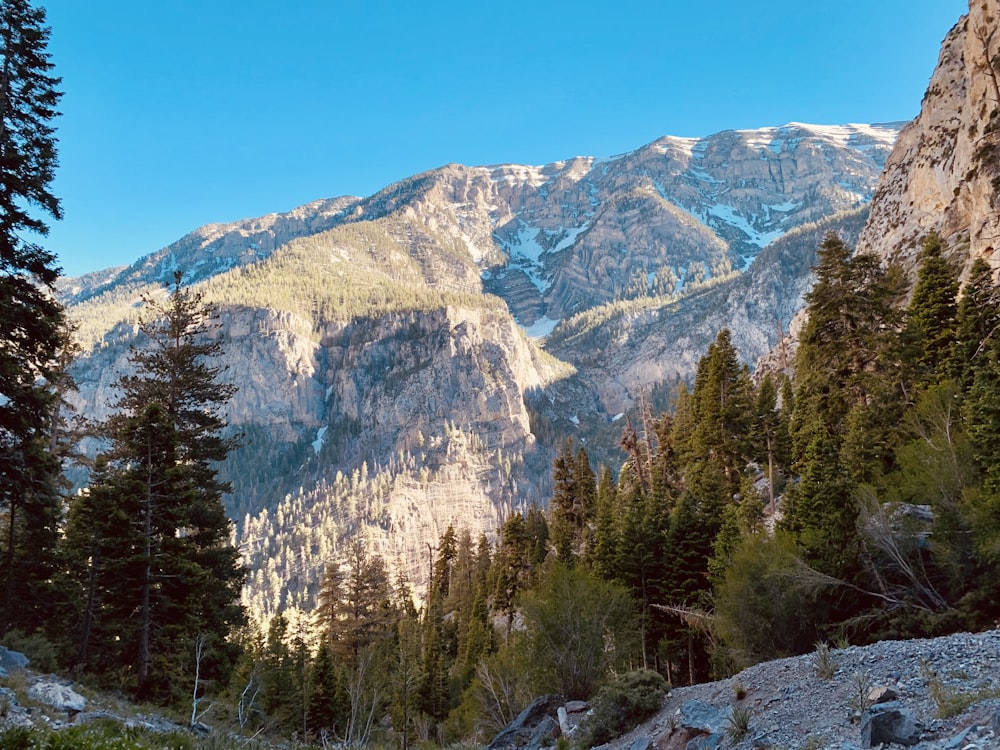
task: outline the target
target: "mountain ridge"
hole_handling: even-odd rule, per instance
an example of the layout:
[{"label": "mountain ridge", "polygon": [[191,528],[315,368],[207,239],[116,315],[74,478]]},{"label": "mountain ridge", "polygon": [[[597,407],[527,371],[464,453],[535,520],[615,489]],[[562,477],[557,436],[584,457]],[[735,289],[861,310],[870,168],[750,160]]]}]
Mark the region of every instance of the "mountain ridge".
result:
[{"label": "mountain ridge", "polygon": [[[618,420],[648,398],[665,407],[721,325],[731,324],[745,358],[757,357],[775,342],[808,285],[809,264],[791,260],[815,252],[815,233],[802,241],[797,226],[846,227],[839,212],[863,210],[895,133],[894,127],[789,125],[754,131],[736,131],[683,141],[667,137],[610,159],[576,158],[537,167],[448,165],[400,180],[370,196],[320,200],[281,214],[205,226],[124,269],[64,282],[63,293],[85,349],[73,368],[81,389],[71,397],[78,410],[98,418],[107,415],[117,374],[125,373],[144,297],[163,295],[162,282],[178,270],[219,311],[228,369],[240,391],[228,407],[228,421],[250,439],[222,469],[237,490],[228,501],[253,575],[246,599],[269,602],[255,617],[289,606],[307,606],[330,553],[361,533],[419,588],[426,580],[426,544],[435,545],[447,518],[491,537],[508,514],[548,499],[552,461],[566,436],[587,447],[597,462],[619,463]],[[560,343],[547,352],[544,338],[583,310],[600,317],[619,308],[645,311],[595,330],[601,345]],[[289,519],[305,520],[329,502],[355,511],[323,516],[324,540],[299,541]],[[252,552],[262,533],[269,539],[267,556]],[[762,252],[761,244],[781,234],[775,245],[787,251]],[[288,544],[304,550],[292,568]],[[270,514],[289,502],[282,525]]]}]

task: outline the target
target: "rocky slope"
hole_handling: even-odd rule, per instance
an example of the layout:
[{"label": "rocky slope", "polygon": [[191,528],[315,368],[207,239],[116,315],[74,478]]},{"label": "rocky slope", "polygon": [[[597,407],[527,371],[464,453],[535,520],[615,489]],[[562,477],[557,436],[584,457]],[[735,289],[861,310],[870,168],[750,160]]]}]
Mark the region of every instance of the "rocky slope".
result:
[{"label": "rocky slope", "polygon": [[[609,750],[703,750],[722,746],[735,750],[788,749],[856,750],[860,748],[908,746],[923,750],[991,750],[1000,745],[1000,679],[994,666],[1000,658],[1000,632],[995,631],[907,641],[886,641],[864,647],[830,648],[826,670],[816,653],[759,664],[725,680],[670,690],[657,714],[633,730],[604,746]],[[142,715],[119,698],[84,690],[64,679],[36,674],[21,654],[0,649],[0,729],[12,726],[43,727],[55,730],[97,719],[118,720],[126,733],[129,729],[157,733],[183,732],[185,728],[158,715]],[[746,733],[733,736],[741,712],[747,717]],[[201,732],[224,733],[229,727],[200,725]],[[583,714],[574,714],[571,728]]]},{"label": "rocky slope", "polygon": [[945,39],[918,117],[903,130],[881,177],[872,206],[871,217],[859,241],[858,250],[875,252],[888,259],[900,259],[910,268],[922,237],[934,230],[947,242],[954,256],[967,267],[973,257],[985,257],[996,267],[1000,266],[1000,256],[996,252],[1000,238],[1000,213],[996,210],[1000,183],[1000,87],[998,83],[997,56],[1000,52],[1000,34],[997,30],[1000,7],[998,0],[971,0],[969,14],[958,22]]},{"label": "rocky slope", "polygon": [[[905,641],[885,641],[869,646],[830,650],[832,675],[826,679],[817,669],[817,653],[758,664],[727,680],[671,690],[659,714],[606,748],[656,748],[660,750],[692,750],[722,746],[743,750],[754,748],[821,748],[839,750],[885,746],[910,746],[925,750],[985,750],[1000,747],[1000,679],[994,667],[1000,657],[1000,632],[992,631],[976,634],[958,634],[940,638]],[[749,728],[738,740],[731,735],[736,711],[749,711]]]}]

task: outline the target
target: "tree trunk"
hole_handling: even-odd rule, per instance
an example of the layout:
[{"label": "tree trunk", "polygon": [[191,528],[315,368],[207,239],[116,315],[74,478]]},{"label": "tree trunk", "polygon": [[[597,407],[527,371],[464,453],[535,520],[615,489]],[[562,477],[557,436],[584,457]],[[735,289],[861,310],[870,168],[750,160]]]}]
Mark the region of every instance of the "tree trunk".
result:
[{"label": "tree trunk", "polygon": [[12,600],[14,569],[15,520],[16,504],[12,496],[9,502],[9,516],[5,587],[3,613],[0,617],[0,636],[5,636],[10,625],[10,618],[9,614],[12,610]]},{"label": "tree trunk", "polygon": [[87,597],[78,650],[77,660],[79,665],[85,665],[88,659],[89,641],[93,625],[96,593],[97,569],[96,562],[92,560],[90,566],[88,580]]},{"label": "tree trunk", "polygon": [[137,670],[137,693],[142,696],[149,675],[151,658],[150,645],[150,636],[152,623],[151,600],[152,576],[152,484],[153,480],[151,465],[148,469],[145,501],[143,511],[144,560],[145,564],[141,595],[139,652]]}]

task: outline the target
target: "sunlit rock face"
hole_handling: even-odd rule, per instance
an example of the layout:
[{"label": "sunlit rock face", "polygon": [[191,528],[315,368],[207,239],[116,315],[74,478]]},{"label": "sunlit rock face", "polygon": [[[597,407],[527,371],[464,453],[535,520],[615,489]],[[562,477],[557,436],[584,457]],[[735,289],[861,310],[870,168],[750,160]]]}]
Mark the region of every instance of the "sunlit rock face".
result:
[{"label": "sunlit rock face", "polygon": [[997,72],[990,62],[1000,54],[1000,35],[997,31],[1000,8],[998,0],[971,0],[969,14],[961,19],[945,38],[918,117],[903,130],[881,177],[871,209],[871,215],[859,242],[859,250],[874,252],[888,259],[900,260],[912,272],[922,239],[933,230],[945,241],[951,255],[966,269],[975,257],[987,258],[995,268],[1000,268],[1000,212],[997,203],[1000,169],[1000,89]]},{"label": "sunlit rock face", "polygon": [[201,228],[128,266],[66,280],[61,295],[76,322],[83,351],[73,368],[80,390],[69,397],[81,413],[100,421],[115,407],[115,380],[130,371],[129,347],[143,345],[138,323],[150,315],[146,300],[162,300],[177,271],[217,312],[210,335],[222,342],[221,377],[239,387],[225,414],[243,444],[220,470],[235,488],[227,503],[250,576],[245,599],[259,622],[285,607],[309,608],[325,566],[358,534],[419,590],[428,578],[428,555],[449,525],[492,537],[508,516],[529,504],[545,504],[551,492],[551,462],[568,435],[599,459],[617,465],[621,416],[656,403],[686,378],[720,329],[728,326],[742,359],[752,362],[774,344],[801,303],[822,231],[834,229],[855,240],[899,125],[789,126],[728,132],[702,138],[666,137],[622,155],[607,158],[579,157],[546,165],[445,166],[392,184],[372,196],[319,200],[288,212]]}]

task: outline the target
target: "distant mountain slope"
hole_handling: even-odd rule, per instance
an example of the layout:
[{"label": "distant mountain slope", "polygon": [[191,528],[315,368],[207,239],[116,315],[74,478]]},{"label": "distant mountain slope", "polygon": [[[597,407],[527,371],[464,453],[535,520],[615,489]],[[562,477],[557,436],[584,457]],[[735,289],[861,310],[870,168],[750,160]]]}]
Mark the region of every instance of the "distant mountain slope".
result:
[{"label": "distant mountain slope", "polygon": [[[435,545],[449,522],[492,535],[508,513],[526,504],[548,501],[552,460],[563,436],[572,435],[602,459],[617,464],[618,414],[633,409],[641,393],[665,395],[686,377],[719,328],[729,324],[742,354],[751,360],[773,344],[801,301],[815,248],[824,226],[855,234],[898,126],[792,126],[754,131],[731,131],[700,139],[666,138],[611,159],[580,158],[543,166],[444,167],[402,180],[369,197],[318,201],[287,213],[202,228],[127,267],[67,280],[62,290],[85,350],[73,367],[80,389],[74,398],[81,412],[101,419],[115,399],[111,384],[127,367],[143,296],[164,294],[161,284],[179,268],[219,311],[229,377],[239,388],[227,416],[246,441],[222,469],[236,490],[228,501],[252,575],[247,598],[259,619],[284,606],[307,606],[325,565],[347,539],[361,533],[419,587],[426,577],[426,547]],[[543,338],[561,320],[545,352]]]}]

